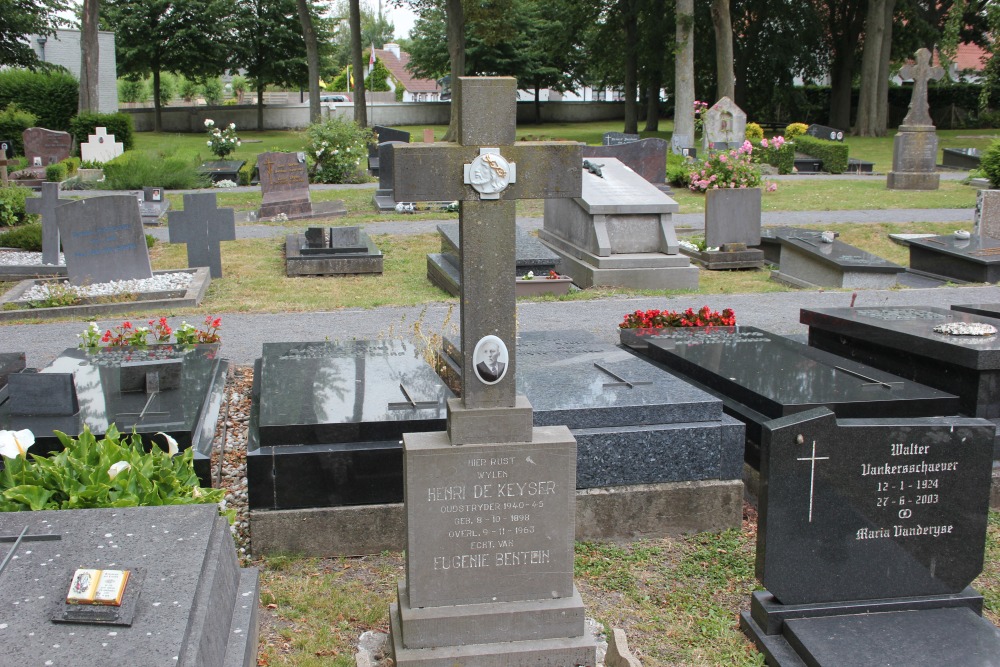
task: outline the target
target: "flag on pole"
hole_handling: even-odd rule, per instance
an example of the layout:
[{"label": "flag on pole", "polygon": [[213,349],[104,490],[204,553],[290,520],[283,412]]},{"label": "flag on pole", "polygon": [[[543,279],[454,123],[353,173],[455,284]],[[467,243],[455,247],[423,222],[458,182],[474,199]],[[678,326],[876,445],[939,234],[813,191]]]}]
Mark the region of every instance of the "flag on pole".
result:
[{"label": "flag on pole", "polygon": [[347,67],[349,86],[349,90],[353,91],[354,87],[354,77],[350,70],[350,65],[347,66]]},{"label": "flag on pole", "polygon": [[369,61],[368,76],[370,76],[373,70],[376,61],[374,44],[372,41]]}]

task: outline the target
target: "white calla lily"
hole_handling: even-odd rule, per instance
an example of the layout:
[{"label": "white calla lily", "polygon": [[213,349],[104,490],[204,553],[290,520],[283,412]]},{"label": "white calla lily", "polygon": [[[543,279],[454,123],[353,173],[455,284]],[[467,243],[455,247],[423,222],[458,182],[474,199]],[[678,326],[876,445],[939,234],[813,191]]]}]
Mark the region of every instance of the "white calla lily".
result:
[{"label": "white calla lily", "polygon": [[130,464],[126,461],[118,461],[109,467],[108,472],[109,477],[112,481],[120,473],[131,468]]},{"label": "white calla lily", "polygon": [[168,454],[172,456],[176,455],[179,451],[178,443],[175,439],[164,432],[157,432],[156,435],[162,435],[166,439],[168,447]]},{"label": "white calla lily", "polygon": [[29,429],[25,429],[18,431],[0,430],[0,455],[8,458],[25,457],[28,449],[34,444],[35,440],[33,433]]}]

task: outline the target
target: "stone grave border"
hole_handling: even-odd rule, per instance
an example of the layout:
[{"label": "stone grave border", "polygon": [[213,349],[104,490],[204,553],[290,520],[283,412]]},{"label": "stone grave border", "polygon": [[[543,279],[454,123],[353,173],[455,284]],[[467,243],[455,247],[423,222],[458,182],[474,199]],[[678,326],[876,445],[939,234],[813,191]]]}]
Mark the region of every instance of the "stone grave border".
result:
[{"label": "stone grave border", "polygon": [[0,281],[17,281],[37,279],[48,277],[66,278],[67,274],[67,270],[65,264],[53,265],[35,264],[33,265],[0,265]]},{"label": "stone grave border", "polygon": [[46,279],[24,280],[0,297],[0,322],[6,322],[27,319],[53,319],[61,317],[81,317],[100,316],[170,308],[198,306],[204,297],[211,281],[208,267],[189,268],[153,272],[154,276],[172,273],[191,273],[194,277],[186,290],[177,290],[149,293],[147,297],[132,301],[108,303],[96,303],[48,308],[1,310],[6,304],[13,303],[23,294],[35,285],[59,279]]}]

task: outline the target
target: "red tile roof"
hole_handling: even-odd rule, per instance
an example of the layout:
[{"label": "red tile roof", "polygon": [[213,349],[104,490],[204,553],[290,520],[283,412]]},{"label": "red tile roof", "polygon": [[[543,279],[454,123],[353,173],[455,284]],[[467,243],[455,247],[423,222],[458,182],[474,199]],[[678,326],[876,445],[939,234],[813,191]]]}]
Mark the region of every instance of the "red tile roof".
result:
[{"label": "red tile roof", "polygon": [[406,68],[410,60],[409,54],[401,51],[398,59],[392,51],[381,49],[375,49],[376,58],[382,61],[386,67],[409,93],[423,93],[438,92],[440,88],[435,80],[418,78],[414,77]]}]

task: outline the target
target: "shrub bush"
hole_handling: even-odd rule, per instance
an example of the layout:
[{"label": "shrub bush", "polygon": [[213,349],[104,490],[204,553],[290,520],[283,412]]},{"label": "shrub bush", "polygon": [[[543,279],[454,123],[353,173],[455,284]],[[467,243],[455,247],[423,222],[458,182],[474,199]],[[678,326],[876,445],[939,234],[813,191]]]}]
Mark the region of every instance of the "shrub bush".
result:
[{"label": "shrub bush", "polygon": [[[16,248],[22,250],[40,252],[42,251],[42,227],[40,223],[33,222],[15,227],[4,232],[0,232],[0,247]],[[0,202],[0,209],[2,209],[2,202]]]},{"label": "shrub bush", "polygon": [[252,159],[246,161],[239,171],[239,185],[244,186],[250,186],[254,169],[257,163],[257,158],[256,156]]},{"label": "shrub bush", "polygon": [[7,187],[0,187],[0,227],[10,227],[34,221],[38,216],[26,214],[25,200],[31,195],[31,189],[16,185],[11,185]]},{"label": "shrub bush", "polygon": [[375,142],[371,129],[359,127],[353,120],[345,120],[339,117],[333,117],[309,127],[306,134],[307,138],[306,152],[313,164],[313,182],[324,183],[358,183],[367,181],[367,174],[361,160],[366,160],[368,144]]},{"label": "shrub bush", "polygon": [[15,102],[10,102],[0,114],[0,138],[11,140],[13,149],[7,157],[11,157],[15,154],[24,155],[23,138],[23,131],[37,125],[37,116],[19,107]]},{"label": "shrub bush", "polygon": [[1000,188],[1000,140],[995,140],[988,148],[984,150],[981,156],[980,168],[986,175],[989,179],[993,188]]},{"label": "shrub bush", "polygon": [[802,135],[795,138],[795,148],[800,152],[813,157],[819,158],[822,162],[822,168],[829,173],[836,174],[842,173],[847,169],[848,161],[849,147],[844,143],[819,139],[806,135]]},{"label": "shrub bush", "polygon": [[753,149],[748,140],[738,149],[713,153],[699,167],[689,172],[689,189],[695,192],[704,192],[711,189],[736,188],[758,188],[762,183],[760,168],[754,161],[752,154]]},{"label": "shrub bush", "polygon": [[12,102],[16,102],[21,108],[35,114],[38,126],[54,130],[69,131],[70,119],[77,113],[79,84],[76,78],[64,71],[35,72],[19,69],[0,70],[0,108],[4,108]]},{"label": "shrub bush", "polygon": [[179,77],[179,94],[182,99],[189,103],[193,103],[200,93],[201,91],[201,86],[194,80],[184,77]]},{"label": "shrub bush", "polygon": [[751,122],[746,124],[745,135],[745,139],[750,141],[755,144],[759,143],[764,137],[764,132],[761,126],[755,122]]},{"label": "shrub bush", "polygon": [[142,103],[147,102],[150,98],[150,92],[149,87],[144,79],[119,78],[117,82],[118,89],[119,101],[125,103]]},{"label": "shrub bush", "polygon": [[755,152],[755,156],[759,154],[762,160],[768,164],[777,168],[779,174],[791,174],[794,168],[795,148],[794,143],[786,141],[775,147],[773,138],[770,142],[770,149]]},{"label": "shrub bush", "polygon": [[786,127],[784,136],[787,141],[799,136],[805,135],[808,129],[808,124],[795,122],[790,124]]},{"label": "shrub bush", "polygon": [[217,105],[221,103],[223,99],[223,91],[221,82],[218,77],[213,77],[205,80],[202,87],[205,100],[207,105]]},{"label": "shrub bush", "polygon": [[67,166],[62,162],[48,165],[45,169],[45,180],[51,182],[61,182],[67,179],[68,173]]},{"label": "shrub bush", "polygon": [[108,135],[114,135],[116,141],[121,142],[125,151],[133,150],[134,146],[134,126],[131,114],[121,113],[105,114],[101,113],[85,112],[74,117],[71,122],[71,132],[78,146],[88,141],[88,136],[94,134],[97,127],[106,127]]},{"label": "shrub bush", "polygon": [[102,189],[119,190],[126,190],[157,186],[167,189],[191,189],[208,187],[210,178],[198,172],[195,164],[178,157],[161,157],[153,154],[139,151],[129,151],[103,165],[105,180],[93,185]]}]

